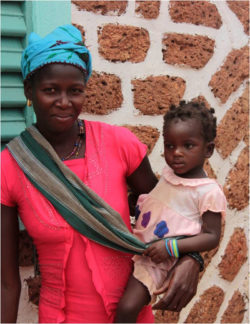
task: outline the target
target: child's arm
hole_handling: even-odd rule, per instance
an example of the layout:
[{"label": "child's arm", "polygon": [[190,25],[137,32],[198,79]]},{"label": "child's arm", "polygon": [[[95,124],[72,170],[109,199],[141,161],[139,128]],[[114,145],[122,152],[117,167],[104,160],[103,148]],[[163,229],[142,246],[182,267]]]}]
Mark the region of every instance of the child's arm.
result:
[{"label": "child's arm", "polygon": [[[216,247],[219,243],[221,232],[221,214],[208,211],[202,215],[203,224],[201,233],[197,235],[182,239],[178,240],[177,242],[179,254],[184,254],[190,252],[198,252],[207,251],[212,249]],[[144,255],[151,257],[153,262],[158,263],[165,261],[169,256],[165,245],[166,241],[162,240],[152,244],[150,247],[145,250]]]},{"label": "child's arm", "polygon": [[208,251],[218,246],[220,238],[221,232],[221,214],[212,212],[207,210],[202,216],[203,224],[201,233],[195,236],[188,238],[179,240],[178,242],[179,254],[191,252],[197,252]]}]

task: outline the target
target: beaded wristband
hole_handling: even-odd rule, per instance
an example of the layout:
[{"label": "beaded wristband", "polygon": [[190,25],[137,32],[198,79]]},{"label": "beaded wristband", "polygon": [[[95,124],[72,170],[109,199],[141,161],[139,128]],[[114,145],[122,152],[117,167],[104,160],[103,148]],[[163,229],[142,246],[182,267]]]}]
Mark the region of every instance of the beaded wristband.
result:
[{"label": "beaded wristband", "polygon": [[181,256],[187,255],[193,258],[194,259],[199,263],[200,267],[200,271],[201,273],[204,269],[204,261],[201,255],[199,254],[201,253],[195,252],[190,252]]}]

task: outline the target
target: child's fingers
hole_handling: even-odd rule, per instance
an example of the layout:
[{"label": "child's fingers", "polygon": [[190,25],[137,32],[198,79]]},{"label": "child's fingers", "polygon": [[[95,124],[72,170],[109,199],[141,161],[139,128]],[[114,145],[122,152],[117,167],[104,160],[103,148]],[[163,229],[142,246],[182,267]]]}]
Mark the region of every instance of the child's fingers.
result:
[{"label": "child's fingers", "polygon": [[145,250],[143,254],[147,256],[152,256],[152,254],[153,254],[155,250],[153,246],[148,247],[146,250]]}]

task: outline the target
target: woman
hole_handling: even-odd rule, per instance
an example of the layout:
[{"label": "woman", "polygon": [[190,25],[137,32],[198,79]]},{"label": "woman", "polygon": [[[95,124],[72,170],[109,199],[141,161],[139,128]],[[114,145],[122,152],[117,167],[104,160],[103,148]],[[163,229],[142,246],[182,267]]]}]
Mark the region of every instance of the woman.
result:
[{"label": "woman", "polygon": [[[81,41],[81,33],[70,24],[58,28],[42,39],[34,33],[30,35],[29,44],[22,56],[22,69],[25,95],[28,101],[32,101],[37,120],[36,125],[11,142],[2,154],[2,322],[16,322],[20,287],[17,256],[18,246],[18,225],[17,214],[19,214],[38,251],[42,282],[39,307],[39,322],[48,323],[92,322],[101,323],[113,322],[117,305],[132,271],[131,251],[139,252],[143,250],[140,242],[134,241],[130,234],[129,211],[127,200],[127,182],[136,195],[149,192],[155,185],[157,180],[151,169],[146,153],[146,146],[140,143],[136,137],[126,129],[97,122],[81,121],[78,117],[82,109],[85,85],[91,73],[91,57],[89,52]],[[159,293],[167,292],[156,307],[160,309],[179,310],[186,305],[195,293],[198,279],[199,265],[195,260],[187,256],[181,259]],[[138,316],[138,322],[154,322],[151,308],[147,305]]]}]

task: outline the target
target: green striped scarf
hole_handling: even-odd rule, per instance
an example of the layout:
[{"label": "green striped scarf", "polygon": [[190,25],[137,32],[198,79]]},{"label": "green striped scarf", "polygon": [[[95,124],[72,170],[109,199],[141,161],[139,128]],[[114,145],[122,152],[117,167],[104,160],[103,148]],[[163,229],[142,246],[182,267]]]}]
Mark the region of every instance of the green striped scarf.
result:
[{"label": "green striped scarf", "polygon": [[100,197],[95,192],[89,188],[62,162],[50,144],[41,134],[35,126],[32,126],[15,138],[7,145],[8,149],[18,164],[32,184],[50,201],[60,214],[71,226],[83,235],[100,244],[114,249],[134,254],[141,254],[146,247],[146,244],[137,239],[128,229],[118,212],[113,209]]}]

